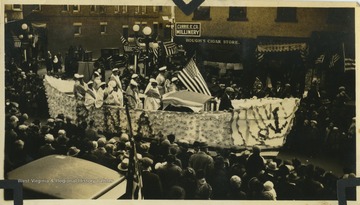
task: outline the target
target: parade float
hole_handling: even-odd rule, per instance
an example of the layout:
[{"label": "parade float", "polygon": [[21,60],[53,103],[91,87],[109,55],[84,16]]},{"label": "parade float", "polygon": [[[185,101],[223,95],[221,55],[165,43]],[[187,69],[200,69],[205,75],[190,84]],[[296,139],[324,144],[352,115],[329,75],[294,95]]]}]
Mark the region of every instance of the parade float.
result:
[{"label": "parade float", "polygon": [[[259,145],[265,148],[278,148],[282,147],[286,140],[286,135],[291,131],[296,111],[299,105],[300,99],[296,98],[287,98],[283,99],[275,98],[249,99],[233,100],[232,103],[235,109],[231,112],[217,111],[205,111],[206,104],[212,97],[207,97],[191,99],[197,94],[188,94],[191,92],[185,91],[189,93],[176,93],[164,98],[164,104],[183,105],[181,106],[191,105],[193,112],[179,112],[162,110],[150,111],[137,109],[135,110],[130,110],[130,118],[133,133],[148,136],[156,135],[160,133],[165,136],[169,134],[174,134],[177,140],[185,140],[192,144],[195,141],[206,141],[209,146],[225,148],[234,147],[249,147],[255,145]],[[70,80],[62,80],[49,76],[45,76],[44,80],[49,108],[49,112],[50,116],[54,117],[61,113],[76,120],[76,102],[72,92],[73,91],[74,81]],[[98,109],[90,110],[87,120],[94,120],[96,129],[104,133],[120,133],[128,129],[128,121],[125,108],[121,107],[105,105]]]}]

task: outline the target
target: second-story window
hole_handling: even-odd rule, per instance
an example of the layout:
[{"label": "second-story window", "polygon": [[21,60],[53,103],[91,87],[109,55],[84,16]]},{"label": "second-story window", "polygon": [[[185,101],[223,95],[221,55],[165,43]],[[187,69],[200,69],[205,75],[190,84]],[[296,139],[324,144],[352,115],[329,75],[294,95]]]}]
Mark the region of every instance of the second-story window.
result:
[{"label": "second-story window", "polygon": [[63,5],[62,10],[62,12],[68,12],[70,10],[69,5]]},{"label": "second-story window", "polygon": [[127,13],[128,11],[128,7],[126,6],[122,6],[122,13]]},{"label": "second-story window", "polygon": [[80,36],[82,33],[82,23],[75,23],[73,24],[74,28],[74,36]]},{"label": "second-story window", "polygon": [[229,16],[228,20],[231,21],[245,21],[249,20],[247,18],[247,8],[245,7],[230,7],[229,10]]},{"label": "second-story window", "polygon": [[278,8],[277,9],[277,16],[275,21],[278,22],[297,22],[297,19],[296,8],[288,7],[280,7]]},{"label": "second-story window", "polygon": [[135,14],[140,14],[140,6],[136,6],[135,9]]},{"label": "second-story window", "polygon": [[106,13],[106,9],[105,6],[99,6],[99,13]]},{"label": "second-story window", "polygon": [[146,14],[147,12],[147,7],[145,6],[141,6],[141,14]]},{"label": "second-story window", "polygon": [[22,11],[22,5],[20,4],[13,4],[12,6],[12,10],[15,11]]},{"label": "second-story window", "polygon": [[90,12],[93,12],[91,13],[96,12],[96,8],[97,10],[96,5],[91,5],[90,8]]},{"label": "second-story window", "polygon": [[193,20],[211,20],[210,15],[210,7],[201,7],[197,8],[194,12],[193,16]]},{"label": "second-story window", "polygon": [[73,5],[73,12],[80,12],[80,5]]},{"label": "second-story window", "polygon": [[41,5],[39,4],[40,5],[35,5],[35,8],[33,10],[34,12],[38,12],[41,11]]}]

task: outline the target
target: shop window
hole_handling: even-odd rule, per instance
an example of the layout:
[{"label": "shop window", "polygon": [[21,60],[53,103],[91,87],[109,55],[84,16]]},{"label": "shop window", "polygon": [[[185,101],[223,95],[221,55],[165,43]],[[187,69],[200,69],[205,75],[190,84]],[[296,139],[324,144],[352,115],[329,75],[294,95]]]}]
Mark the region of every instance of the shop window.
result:
[{"label": "shop window", "polygon": [[15,11],[22,11],[22,5],[18,4],[13,4],[12,6],[12,10]]},{"label": "shop window", "polygon": [[247,18],[247,8],[245,7],[230,7],[229,10],[229,16],[228,21],[245,21],[249,20]]},{"label": "shop window", "polygon": [[210,7],[198,7],[194,12],[193,16],[193,20],[211,20],[210,15]]},{"label": "shop window", "polygon": [[278,22],[297,22],[296,8],[284,7],[280,7],[282,8],[277,8],[277,17],[275,21]]},{"label": "shop window", "polygon": [[103,35],[107,33],[107,22],[100,22],[100,31],[101,35]]}]

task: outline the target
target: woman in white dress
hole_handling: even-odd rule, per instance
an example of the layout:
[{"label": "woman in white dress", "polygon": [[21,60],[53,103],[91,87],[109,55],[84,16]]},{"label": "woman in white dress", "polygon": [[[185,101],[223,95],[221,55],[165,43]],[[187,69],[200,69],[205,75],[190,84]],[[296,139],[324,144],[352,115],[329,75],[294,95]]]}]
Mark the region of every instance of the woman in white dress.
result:
[{"label": "woman in white dress", "polygon": [[152,78],[151,78],[149,83],[146,88],[144,94],[146,95],[144,103],[144,109],[147,110],[157,110],[160,108],[161,104],[161,97],[158,86],[156,85],[158,84],[156,80]]}]

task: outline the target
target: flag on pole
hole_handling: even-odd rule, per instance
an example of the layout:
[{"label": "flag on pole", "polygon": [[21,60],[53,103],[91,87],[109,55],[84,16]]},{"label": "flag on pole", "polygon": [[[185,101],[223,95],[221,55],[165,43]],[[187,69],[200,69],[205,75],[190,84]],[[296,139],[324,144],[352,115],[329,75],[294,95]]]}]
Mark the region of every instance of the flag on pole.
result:
[{"label": "flag on pole", "polygon": [[345,66],[344,70],[346,71],[355,70],[355,59],[351,58],[345,58]]},{"label": "flag on pole", "polygon": [[323,63],[325,58],[325,54],[322,54],[315,60],[315,64],[319,64]]},{"label": "flag on pole", "polygon": [[174,42],[168,41],[170,42],[163,42],[164,48],[165,48],[166,56],[168,57],[178,53],[178,49],[176,44]]},{"label": "flag on pole", "polygon": [[211,94],[204,79],[198,69],[193,58],[191,58],[191,59],[187,65],[179,72],[178,77],[181,82],[185,85],[188,90],[195,92],[200,93],[211,96]]},{"label": "flag on pole", "polygon": [[122,35],[121,35],[120,39],[122,44],[124,45],[128,45],[128,42],[126,38]]},{"label": "flag on pole", "polygon": [[340,55],[337,53],[336,53],[333,55],[332,56],[330,60],[329,68],[333,68],[335,66],[336,62],[338,62],[340,59]]}]

